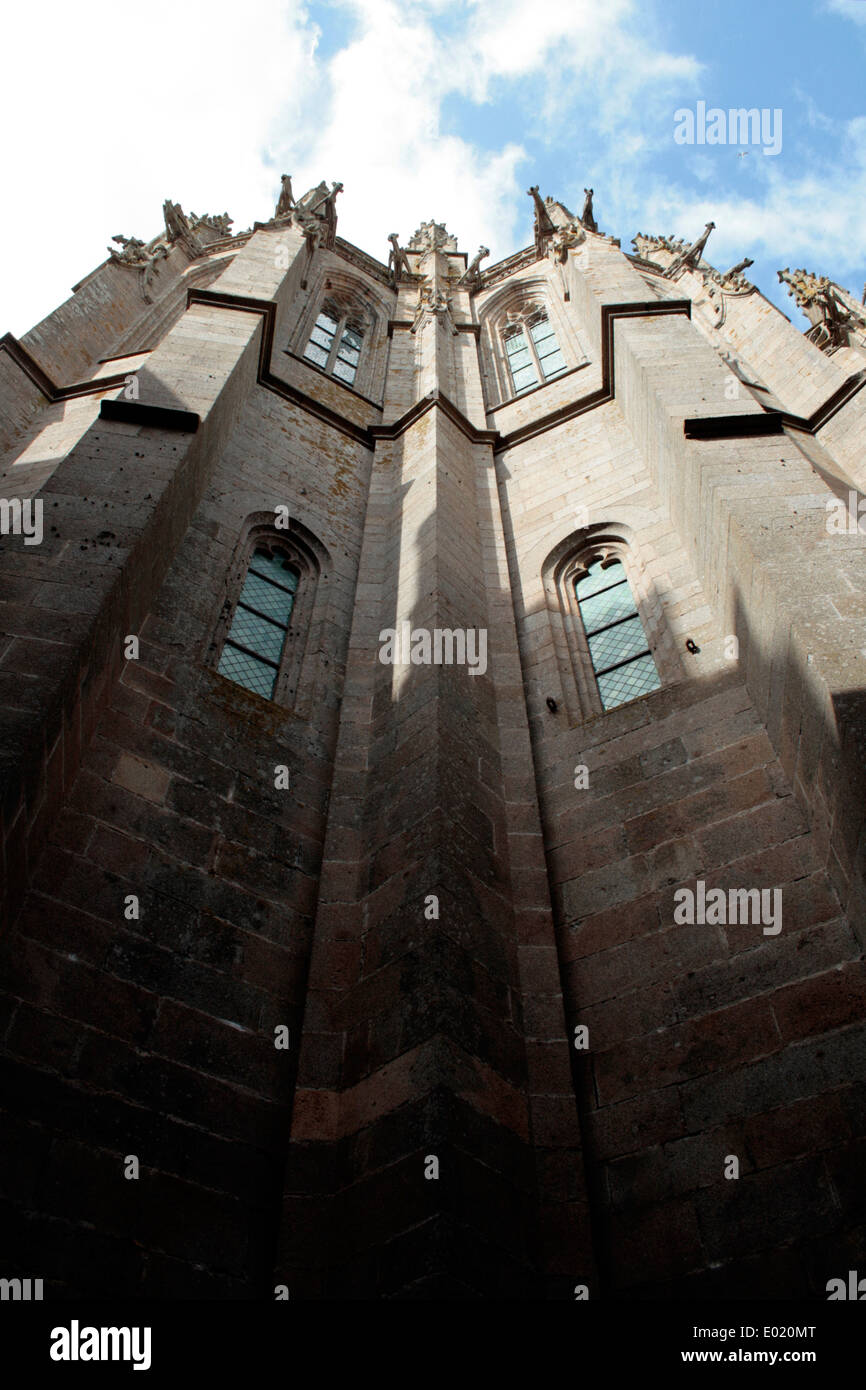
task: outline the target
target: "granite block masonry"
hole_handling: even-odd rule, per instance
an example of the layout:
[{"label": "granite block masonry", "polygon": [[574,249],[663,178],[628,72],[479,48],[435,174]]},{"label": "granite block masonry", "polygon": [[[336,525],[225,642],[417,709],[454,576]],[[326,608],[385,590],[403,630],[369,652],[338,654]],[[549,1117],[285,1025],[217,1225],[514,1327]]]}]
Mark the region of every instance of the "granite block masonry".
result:
[{"label": "granite block masonry", "polygon": [[828,1281],[866,1261],[859,1170],[866,1141],[866,853],[866,532],[833,518],[860,514],[866,321],[852,294],[807,271],[781,272],[810,321],[803,334],[735,268],[720,273],[705,257],[712,224],[695,241],[638,233],[631,254],[599,226],[590,188],[580,216],[533,187],[534,243],[491,266],[431,220],[379,259],[338,236],[338,182],[295,197],[287,175],[273,216],[236,235],[228,215],[193,217],[169,201],[158,237],[122,239],[61,307],[21,339],[0,338],[0,697],[3,857],[0,968],[4,1133],[2,1288],[38,1281],[46,1299],[630,1299],[826,1297]]}]

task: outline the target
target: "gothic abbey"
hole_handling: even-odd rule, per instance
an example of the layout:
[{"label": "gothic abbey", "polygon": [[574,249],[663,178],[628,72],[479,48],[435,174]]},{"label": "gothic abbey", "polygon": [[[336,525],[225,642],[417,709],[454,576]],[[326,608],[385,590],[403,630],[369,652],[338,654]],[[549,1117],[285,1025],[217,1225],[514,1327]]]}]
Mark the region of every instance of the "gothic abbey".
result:
[{"label": "gothic abbey", "polygon": [[632,255],[598,227],[590,189],[579,217],[534,187],[534,244],[493,265],[485,246],[470,260],[443,225],[428,221],[382,263],[337,235],[339,183],[296,197],[286,175],[274,217],[234,236],[228,214],[196,216],[167,201],[164,232],[149,243],[122,236],[67,302],[22,338],[0,338],[0,672],[3,862],[2,992],[4,1177],[0,1276],[44,1281],[45,1298],[539,1299],[826,1298],[827,1283],[866,1269],[866,984],[866,796],[866,457],[866,309],[838,285],[799,270],[781,272],[811,322],[804,335],[744,275],[710,265],[712,223],[694,243],[638,234]]}]

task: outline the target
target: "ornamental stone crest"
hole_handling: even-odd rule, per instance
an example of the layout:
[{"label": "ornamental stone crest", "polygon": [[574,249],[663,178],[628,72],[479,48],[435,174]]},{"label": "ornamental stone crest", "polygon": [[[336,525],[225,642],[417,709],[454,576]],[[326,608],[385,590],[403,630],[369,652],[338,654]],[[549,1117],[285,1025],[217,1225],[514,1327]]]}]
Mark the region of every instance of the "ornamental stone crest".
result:
[{"label": "ornamental stone crest", "polygon": [[408,249],[414,251],[426,251],[437,250],[455,252],[459,249],[456,237],[448,233],[444,224],[439,224],[432,220],[427,222],[423,222],[414,234],[408,244]]},{"label": "ornamental stone crest", "polygon": [[812,327],[806,332],[806,337],[827,354],[831,354],[841,347],[850,346],[866,352],[866,310],[863,303],[858,303],[853,295],[828,277],[815,275],[802,268],[792,271],[786,268],[778,272],[780,282],[786,284],[797,305],[809,319]]}]

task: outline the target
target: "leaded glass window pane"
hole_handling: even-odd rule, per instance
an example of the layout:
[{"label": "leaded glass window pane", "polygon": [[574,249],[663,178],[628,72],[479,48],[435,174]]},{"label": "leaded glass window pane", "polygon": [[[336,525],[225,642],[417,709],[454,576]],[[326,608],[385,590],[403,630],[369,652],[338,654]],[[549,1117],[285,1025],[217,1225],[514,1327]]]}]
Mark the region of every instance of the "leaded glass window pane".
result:
[{"label": "leaded glass window pane", "polygon": [[547,356],[540,359],[543,373],[546,380],[551,378],[565,370],[566,364],[561,352],[558,347]]},{"label": "leaded glass window pane", "polygon": [[219,672],[234,682],[268,699],[272,696],[277,673],[276,669],[237,649],[226,642],[218,667]]},{"label": "leaded glass window pane", "polygon": [[247,576],[239,601],[257,612],[278,622],[287,624],[294,599],[292,594],[262,579],[251,570]]},{"label": "leaded glass window pane", "polygon": [[362,340],[362,335],[358,330],[347,327],[343,332],[336,360],[333,369],[333,374],[348,384],[352,384],[356,374]]},{"label": "leaded glass window pane", "polygon": [[607,669],[623,661],[646,653],[647,649],[646,639],[639,616],[634,617],[618,623],[589,638],[589,646],[594,668],[597,672]]},{"label": "leaded glass window pane", "polygon": [[[357,371],[363,335],[360,329],[346,325],[344,320],[337,319],[324,310],[318,317],[304,352],[305,358],[324,370],[330,369],[332,375],[347,384],[353,384]],[[340,333],[336,355],[332,358],[334,339]],[[340,330],[341,322],[345,326]]]},{"label": "leaded glass window pane", "polygon": [[607,624],[628,616],[635,610],[628,585],[623,581],[611,588],[585,599],[581,599],[581,613],[587,633],[591,633]]},{"label": "leaded glass window pane", "polygon": [[316,344],[327,350],[330,348],[333,338],[333,333],[326,331],[317,324],[314,328],[311,335],[311,341]]},{"label": "leaded glass window pane", "polygon": [[616,561],[603,567],[601,561],[594,561],[583,576],[576,581],[576,593],[603,708],[608,710],[659,688],[661,683],[628,582],[620,562]]},{"label": "leaded glass window pane", "polygon": [[329,355],[328,351],[318,346],[311,340],[305,349],[304,356],[318,366],[322,368],[326,368],[328,363]]},{"label": "leaded glass window pane", "polygon": [[538,380],[535,370],[534,365],[530,365],[517,370],[512,373],[515,391],[522,391],[537,384]]},{"label": "leaded glass window pane", "polygon": [[296,569],[280,554],[271,555],[268,551],[256,550],[250,563],[252,571],[267,579],[272,583],[279,585],[293,593],[297,590],[298,576]]},{"label": "leaded glass window pane", "polygon": [[279,660],[285,636],[285,628],[281,625],[259,616],[239,603],[233,619],[230,637],[231,641],[273,661]]},{"label": "leaded glass window pane", "polygon": [[566,365],[557,341],[553,327],[546,316],[531,325],[530,332],[535,345],[544,378],[548,379],[564,369]]},{"label": "leaded glass window pane", "polygon": [[588,569],[585,575],[578,579],[578,597],[582,605],[585,598],[607,588],[620,583],[626,578],[620,561],[616,560],[604,567],[601,562],[595,562]]},{"label": "leaded glass window pane", "polygon": [[598,676],[598,687],[604,709],[609,710],[660,688],[661,683],[652,655],[648,654],[613,671]]},{"label": "leaded glass window pane", "polygon": [[539,356],[544,356],[542,345],[552,339],[555,345],[555,336],[553,328],[548,318],[544,317],[535,321],[531,326],[530,331],[534,342],[539,349]]},{"label": "leaded glass window pane", "polygon": [[333,375],[347,384],[352,384],[356,374],[356,365],[344,360],[339,356],[334,363],[333,371]]},{"label": "leaded glass window pane", "polygon": [[537,385],[538,379],[535,364],[526,337],[521,329],[510,334],[504,341],[515,393]]},{"label": "leaded glass window pane", "polygon": [[259,548],[254,552],[225,642],[218,666],[220,673],[246,688],[271,699],[286,638],[299,577],[297,571],[283,555]]}]

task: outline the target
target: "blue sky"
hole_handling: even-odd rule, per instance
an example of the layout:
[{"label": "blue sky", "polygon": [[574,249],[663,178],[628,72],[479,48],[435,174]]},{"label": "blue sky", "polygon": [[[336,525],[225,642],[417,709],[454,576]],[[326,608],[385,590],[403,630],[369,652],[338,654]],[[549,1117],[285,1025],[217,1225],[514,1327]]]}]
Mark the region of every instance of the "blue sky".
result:
[{"label": "blue sky", "polygon": [[[748,254],[756,260],[750,278],[799,323],[799,315],[775,275],[778,268],[802,266],[831,276],[860,297],[866,277],[866,0],[563,0],[547,7],[536,0],[327,0],[308,4],[245,0],[244,7],[212,0],[203,25],[201,8],[151,0],[144,26],[138,9],[48,0],[40,6],[6,12],[1,74],[8,107],[21,115],[1,136],[8,213],[0,232],[0,331],[22,332],[67,297],[72,284],[100,262],[113,232],[149,238],[160,229],[162,200],[168,196],[194,211],[232,212],[237,231],[271,213],[281,172],[292,172],[297,193],[325,178],[345,183],[338,206],[341,234],[385,261],[390,230],[407,239],[422,219],[445,220],[470,256],[483,241],[499,259],[531,240],[530,182],[580,211],[583,186],[593,185],[599,226],[629,248],[637,230],[694,238],[711,217],[717,224],[707,254],[721,270]],[[757,145],[681,145],[674,140],[675,111],[705,106],[781,109],[782,151],[770,157]]]}]

